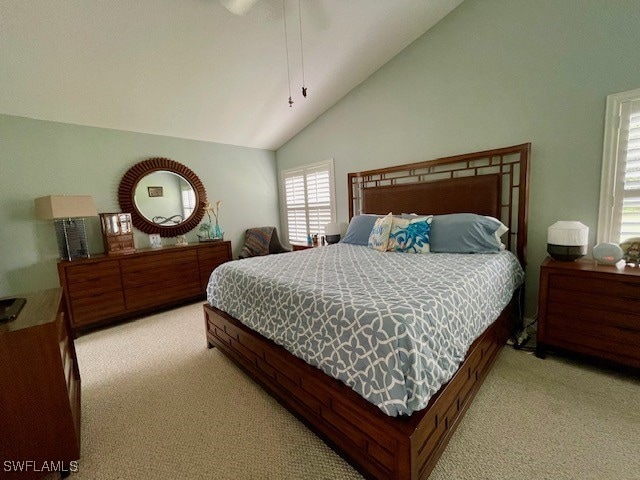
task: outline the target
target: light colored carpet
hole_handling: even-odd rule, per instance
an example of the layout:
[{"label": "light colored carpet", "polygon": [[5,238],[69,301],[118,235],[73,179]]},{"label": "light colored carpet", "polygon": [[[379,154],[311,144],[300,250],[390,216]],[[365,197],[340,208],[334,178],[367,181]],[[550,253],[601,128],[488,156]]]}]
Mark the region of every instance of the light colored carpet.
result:
[{"label": "light colored carpet", "polygon": [[[195,304],[81,336],[76,343],[82,382],[82,457],[78,472],[71,478],[96,480],[103,479],[349,479],[362,478],[351,467],[215,349],[207,350],[201,304]],[[640,478],[640,380],[606,372],[551,357],[544,361],[506,347],[432,473],[431,480],[524,479],[597,479],[636,480]]]}]

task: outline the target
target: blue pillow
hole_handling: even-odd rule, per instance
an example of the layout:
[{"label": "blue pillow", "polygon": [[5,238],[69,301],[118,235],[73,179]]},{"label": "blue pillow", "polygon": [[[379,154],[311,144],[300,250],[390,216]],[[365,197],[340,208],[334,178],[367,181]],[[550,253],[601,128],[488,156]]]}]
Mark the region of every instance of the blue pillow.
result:
[{"label": "blue pillow", "polygon": [[370,234],[377,219],[384,217],[384,215],[355,215],[351,220],[344,238],[339,242],[357,245],[368,245]]},{"label": "blue pillow", "polygon": [[[430,251],[434,253],[497,253],[504,248],[499,238],[508,230],[497,218],[468,213],[436,215],[431,222]],[[406,219],[414,216],[406,215]]]}]

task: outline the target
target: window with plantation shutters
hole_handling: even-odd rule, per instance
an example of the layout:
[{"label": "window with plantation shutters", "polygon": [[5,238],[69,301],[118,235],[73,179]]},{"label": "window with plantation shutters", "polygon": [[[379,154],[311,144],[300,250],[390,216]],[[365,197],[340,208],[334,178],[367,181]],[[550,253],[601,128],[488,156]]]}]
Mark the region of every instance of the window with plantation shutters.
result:
[{"label": "window with plantation shutters", "polygon": [[640,237],[640,89],[611,96],[607,97],[607,115],[606,119],[598,233],[598,242],[610,242],[619,243],[633,237]]},{"label": "window with plantation shutters", "polygon": [[335,208],[333,161],[329,161],[288,170],[282,171],[282,189],[285,208],[284,214],[285,218],[286,234],[290,243],[306,243],[308,236],[316,234],[320,236],[324,234],[324,225],[334,222],[336,217]]},{"label": "window with plantation shutters", "polygon": [[181,193],[182,197],[183,213],[183,218],[186,219],[190,217],[193,212],[195,208],[195,194],[194,189],[190,187],[182,187]]}]

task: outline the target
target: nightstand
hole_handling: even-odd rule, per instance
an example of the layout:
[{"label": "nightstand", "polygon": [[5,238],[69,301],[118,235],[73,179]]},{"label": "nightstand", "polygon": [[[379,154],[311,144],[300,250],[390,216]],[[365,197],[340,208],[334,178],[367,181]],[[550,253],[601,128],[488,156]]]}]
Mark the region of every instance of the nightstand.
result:
[{"label": "nightstand", "polygon": [[542,265],[540,274],[539,309],[536,355],[543,359],[548,348],[555,348],[587,355],[640,369],[640,268],[627,267],[621,262],[614,266],[600,265],[591,260],[580,260],[573,262],[562,262],[547,258]]}]

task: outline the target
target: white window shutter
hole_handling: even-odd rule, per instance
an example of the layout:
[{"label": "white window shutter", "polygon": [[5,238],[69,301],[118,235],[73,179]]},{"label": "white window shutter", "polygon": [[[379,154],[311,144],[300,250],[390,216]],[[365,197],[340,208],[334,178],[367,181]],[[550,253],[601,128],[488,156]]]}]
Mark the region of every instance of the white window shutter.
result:
[{"label": "white window shutter", "polygon": [[183,215],[184,219],[189,218],[193,212],[195,208],[195,191],[191,188],[183,188],[181,193],[182,195],[183,211]]},{"label": "white window shutter", "polygon": [[287,229],[289,235],[290,241],[299,242],[305,242],[307,237],[306,203],[305,178],[302,170],[289,172],[284,175]]},{"label": "white window shutter", "polygon": [[623,151],[621,169],[624,173],[624,187],[622,197],[622,207],[620,227],[620,242],[640,235],[640,100],[629,102],[628,108],[624,108],[629,112],[624,121],[624,129],[621,123],[621,135],[620,144]]},{"label": "white window shutter", "polygon": [[597,241],[619,243],[633,237],[640,236],[640,89],[607,96],[602,172]]},{"label": "white window shutter", "polygon": [[290,242],[299,243],[306,243],[308,235],[324,235],[324,225],[334,222],[336,217],[335,208],[335,199],[333,175],[333,160],[282,172],[282,179],[285,208],[285,223],[287,230],[286,234]]}]

